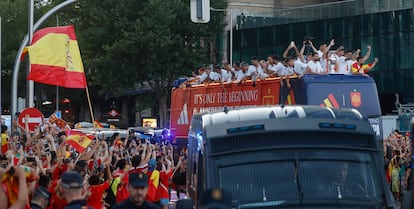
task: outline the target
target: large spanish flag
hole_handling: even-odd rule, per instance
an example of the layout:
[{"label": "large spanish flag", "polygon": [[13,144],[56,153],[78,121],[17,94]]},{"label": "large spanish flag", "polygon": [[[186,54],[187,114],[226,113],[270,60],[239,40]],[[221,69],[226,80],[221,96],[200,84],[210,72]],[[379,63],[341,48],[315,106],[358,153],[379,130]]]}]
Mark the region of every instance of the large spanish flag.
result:
[{"label": "large spanish flag", "polygon": [[28,49],[30,61],[31,69],[30,73],[27,79],[32,80],[36,82],[70,88],[86,88],[87,85],[79,48],[73,24],[69,26],[55,27],[46,28],[39,30],[34,33],[32,42]]},{"label": "large spanish flag", "polygon": [[72,145],[77,151],[81,153],[85,151],[85,150],[89,145],[95,137],[95,136],[87,134],[82,133],[78,131],[70,130],[68,130],[66,134],[67,134],[66,143]]}]

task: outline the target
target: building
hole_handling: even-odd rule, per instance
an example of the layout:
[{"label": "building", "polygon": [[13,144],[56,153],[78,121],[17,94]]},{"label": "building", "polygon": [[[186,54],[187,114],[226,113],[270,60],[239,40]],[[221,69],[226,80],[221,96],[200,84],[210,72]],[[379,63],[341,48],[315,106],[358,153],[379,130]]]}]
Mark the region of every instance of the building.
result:
[{"label": "building", "polygon": [[[395,93],[399,93],[401,97],[401,103],[414,103],[414,61],[413,57],[414,37],[414,0],[400,0],[396,1],[386,0],[363,0],[327,1],[311,1],[319,4],[303,6],[299,3],[309,1],[301,1],[291,0],[289,1],[274,1],[274,10],[263,13],[244,13],[236,16],[233,29],[233,61],[250,60],[251,55],[263,58],[270,54],[281,55],[291,40],[301,44],[305,36],[313,36],[315,45],[329,42],[330,38],[335,38],[336,46],[343,45],[347,50],[362,49],[363,55],[366,51],[366,45],[372,45],[371,61],[377,56],[380,61],[376,68],[370,74],[376,81],[382,105],[383,114],[392,113],[395,108]],[[232,8],[232,0],[228,8]],[[291,6],[295,8],[285,9]]]}]

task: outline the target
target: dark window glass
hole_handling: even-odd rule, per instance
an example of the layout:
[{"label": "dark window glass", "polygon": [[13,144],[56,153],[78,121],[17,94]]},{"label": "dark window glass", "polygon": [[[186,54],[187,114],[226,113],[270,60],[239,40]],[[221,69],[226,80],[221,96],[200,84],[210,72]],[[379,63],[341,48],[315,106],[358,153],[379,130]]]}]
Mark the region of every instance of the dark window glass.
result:
[{"label": "dark window glass", "polygon": [[272,47],[260,47],[262,48],[258,48],[258,51],[257,56],[259,59],[263,59],[263,60],[267,61],[267,56],[271,55],[273,54]]},{"label": "dark window glass", "polygon": [[271,46],[273,43],[273,29],[270,27],[267,27],[263,28],[259,28],[258,30],[259,44],[257,45],[262,46]]},{"label": "dark window glass", "polygon": [[[383,193],[377,167],[372,154],[365,152],[334,150],[325,151],[315,150],[300,150],[278,151],[268,151],[253,153],[245,153],[217,158],[216,163],[221,166],[218,169],[219,187],[231,192],[233,198],[233,202],[242,208],[248,204],[259,204],[265,201],[269,204],[279,205],[297,204],[297,200],[310,201],[320,201],[324,203],[349,198],[360,201],[356,204],[365,204],[364,201],[378,201],[377,204],[382,205],[381,195]],[[341,201],[334,204],[348,204],[348,202]]]},{"label": "dark window glass", "polygon": [[244,47],[253,47],[257,45],[257,30],[255,29],[247,29],[249,30],[244,30],[241,35],[241,46]]},{"label": "dark window glass", "polygon": [[373,15],[369,14],[367,15],[365,15],[361,16],[361,35],[364,36],[368,36],[373,34],[373,29],[374,21],[375,17]]},{"label": "dark window glass", "polygon": [[413,18],[414,20],[413,10],[409,10],[396,11],[395,14],[396,15],[395,22],[395,27],[396,31],[403,32],[411,31],[414,29]]}]

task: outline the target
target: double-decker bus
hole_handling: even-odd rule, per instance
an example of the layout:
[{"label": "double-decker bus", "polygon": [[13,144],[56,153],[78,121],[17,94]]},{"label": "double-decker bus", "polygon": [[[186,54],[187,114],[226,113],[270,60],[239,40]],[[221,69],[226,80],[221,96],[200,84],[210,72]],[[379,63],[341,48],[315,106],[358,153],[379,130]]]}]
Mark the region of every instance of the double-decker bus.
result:
[{"label": "double-decker bus", "polygon": [[235,111],[222,107],[222,111],[211,113],[199,113],[192,116],[188,138],[187,192],[193,201],[194,206],[198,209],[198,201],[202,192],[210,188],[221,188],[232,193],[233,208],[368,208],[377,209],[394,207],[389,188],[385,180],[383,158],[372,128],[367,119],[355,109],[344,108],[340,109],[316,106],[269,106],[262,107],[243,108]]},{"label": "double-decker bus", "polygon": [[381,111],[377,90],[375,82],[372,78],[362,75],[353,75],[331,74],[329,75],[305,75],[300,78],[295,77],[289,78],[292,88],[288,89],[285,83],[280,84],[280,78],[268,78],[265,80],[258,81],[254,88],[251,81],[247,81],[241,84],[224,84],[214,83],[206,85],[194,85],[190,87],[181,87],[173,88],[171,95],[171,107],[170,118],[171,130],[175,130],[175,134],[178,139],[187,139],[189,127],[189,123],[193,114],[204,112],[210,112],[221,109],[225,106],[232,108],[246,107],[266,105],[287,104],[316,105],[337,108],[355,108],[363,114],[367,116],[376,134],[377,140],[382,140]]}]

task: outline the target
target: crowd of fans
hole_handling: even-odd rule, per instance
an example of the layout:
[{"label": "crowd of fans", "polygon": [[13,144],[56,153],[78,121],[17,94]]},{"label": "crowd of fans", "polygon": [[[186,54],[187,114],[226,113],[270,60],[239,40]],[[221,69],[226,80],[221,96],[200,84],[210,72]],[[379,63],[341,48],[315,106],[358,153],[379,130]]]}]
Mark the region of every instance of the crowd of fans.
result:
[{"label": "crowd of fans", "polygon": [[371,46],[367,45],[367,51],[365,55],[361,56],[361,50],[359,49],[353,51],[349,50],[345,50],[343,46],[339,46],[334,50],[332,50],[335,44],[333,39],[327,44],[321,44],[317,50],[310,39],[305,39],[299,51],[299,49],[293,40],[283,54],[282,58],[276,55],[269,55],[266,60],[252,57],[250,63],[244,61],[232,64],[224,63],[220,66],[206,65],[193,73],[192,78],[186,84],[224,83],[231,83],[233,82],[240,83],[246,80],[252,80],[254,86],[257,79],[262,80],[271,77],[279,77],[288,80],[290,76],[308,74],[365,74],[377,65],[378,59],[374,59],[373,63],[365,64],[371,54]]},{"label": "crowd of fans", "polygon": [[[116,206],[135,199],[134,205],[145,200],[144,208],[157,208],[155,204],[164,209],[168,208],[170,198],[171,188],[179,191],[185,186],[186,154],[185,146],[180,152],[165,137],[160,137],[154,140],[139,138],[131,130],[126,138],[121,138],[117,132],[112,136],[93,139],[83,153],[68,143],[67,132],[53,124],[45,123],[36,128],[34,132],[28,131],[20,127],[20,132],[7,130],[7,126],[2,125],[2,142],[7,141],[3,144],[0,159],[0,177],[1,181],[0,194],[0,208],[51,208],[55,209],[70,208],[129,208]],[[14,126],[19,127],[15,121]]]},{"label": "crowd of fans", "polygon": [[396,129],[389,137],[384,140],[385,168],[387,181],[394,196],[397,201],[402,201],[402,197],[403,191],[410,189],[410,179],[411,171],[414,165],[414,162],[412,158],[412,141],[410,140],[408,135],[404,135]]}]

